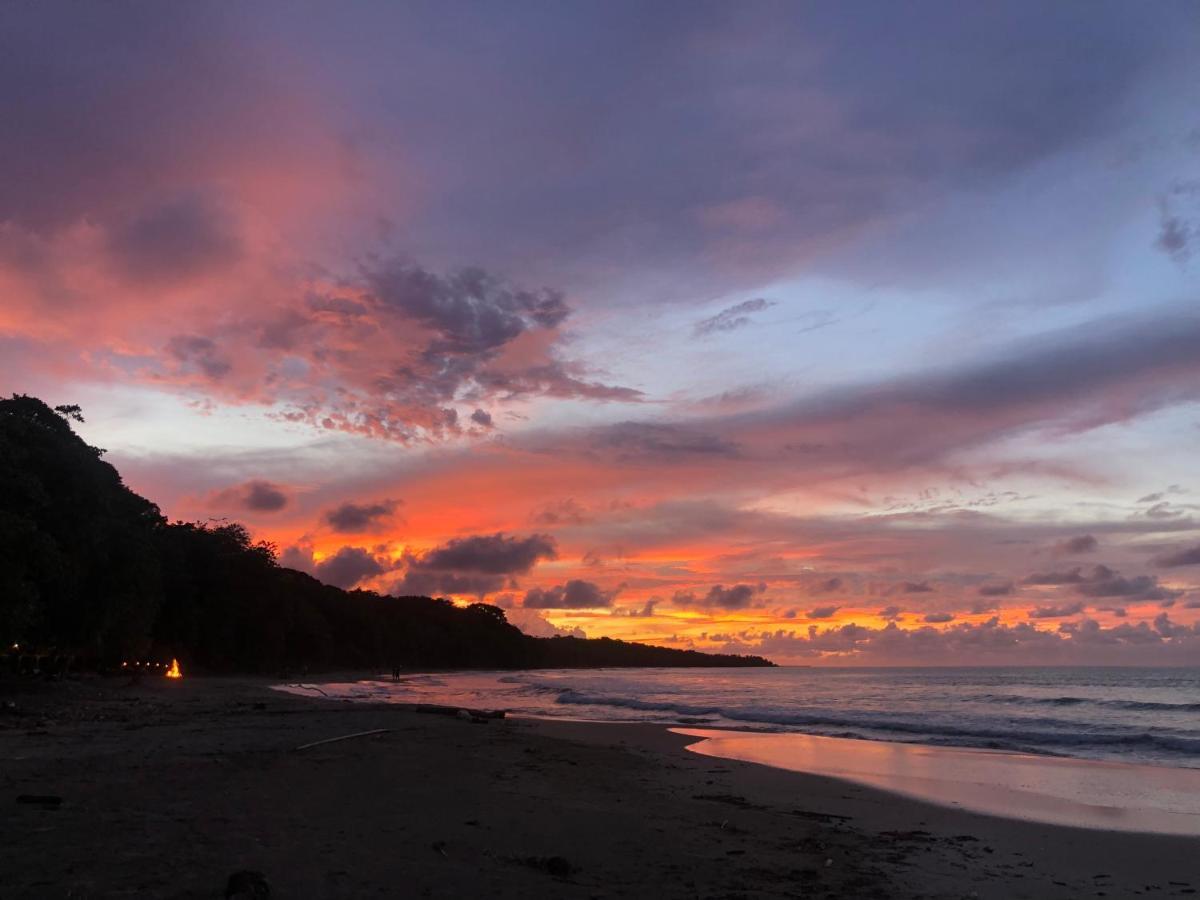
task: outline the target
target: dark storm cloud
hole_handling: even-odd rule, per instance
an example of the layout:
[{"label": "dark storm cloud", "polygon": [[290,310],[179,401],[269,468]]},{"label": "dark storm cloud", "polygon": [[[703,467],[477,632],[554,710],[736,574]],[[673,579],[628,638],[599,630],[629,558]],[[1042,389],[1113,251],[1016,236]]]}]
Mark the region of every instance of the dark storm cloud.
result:
[{"label": "dark storm cloud", "polygon": [[284,509],[290,500],[283,488],[269,481],[261,480],[252,480],[242,484],[219,492],[212,497],[212,504],[219,506],[234,506],[251,512],[274,512]]},{"label": "dark storm cloud", "polygon": [[369,530],[381,524],[393,514],[400,502],[392,499],[385,499],[380,501],[365,503],[346,502],[324,513],[323,519],[334,531],[344,533],[355,533]]},{"label": "dark storm cloud", "polygon": [[701,337],[720,332],[729,332],[749,324],[751,320],[751,314],[762,311],[777,304],[762,298],[757,298],[742,302],[727,308],[715,315],[697,322],[693,328],[693,336]]},{"label": "dark storm cloud", "polygon": [[461,354],[481,353],[498,349],[532,327],[555,328],[568,316],[569,310],[561,293],[549,290],[532,291],[515,288],[481,269],[464,269],[445,275],[433,274],[419,267],[396,263],[367,273],[367,280],[376,299],[386,308],[399,312],[431,329],[438,336],[430,350]]},{"label": "dark storm cloud", "polygon": [[704,596],[698,596],[691,592],[676,592],[671,601],[674,606],[718,610],[737,610],[749,608],[754,605],[755,597],[766,590],[766,583],[760,583],[756,585],[746,584],[736,584],[727,588],[721,584],[714,585]]},{"label": "dark storm cloud", "polygon": [[1194,547],[1184,548],[1158,557],[1155,562],[1159,567],[1178,567],[1196,565],[1200,565],[1200,544]]},{"label": "dark storm cloud", "polygon": [[486,411],[477,407],[471,415],[470,419],[479,426],[486,428],[493,428],[493,417]]},{"label": "dark storm cloud", "polygon": [[343,547],[334,554],[320,561],[315,567],[316,577],[327,584],[346,589],[353,587],[363,580],[384,573],[387,569],[369,551],[356,547]]},{"label": "dark storm cloud", "polygon": [[557,555],[555,540],[548,535],[536,534],[523,538],[497,533],[492,535],[484,535],[455,539],[414,559],[410,566],[424,570],[443,570],[494,575],[525,574],[542,559],[554,559]]},{"label": "dark storm cloud", "polygon": [[533,588],[526,593],[522,604],[525,608],[536,609],[574,609],[611,607],[618,591],[604,591],[594,583],[583,580],[574,579],[568,581],[563,585],[547,588]]},{"label": "dark storm cloud", "polygon": [[513,576],[529,572],[540,560],[557,558],[555,541],[547,535],[535,534],[523,538],[497,533],[454,539],[423,554],[406,554],[403,560],[406,570],[404,575],[392,588],[392,593],[421,595],[448,594],[469,594],[482,596],[515,586]]}]

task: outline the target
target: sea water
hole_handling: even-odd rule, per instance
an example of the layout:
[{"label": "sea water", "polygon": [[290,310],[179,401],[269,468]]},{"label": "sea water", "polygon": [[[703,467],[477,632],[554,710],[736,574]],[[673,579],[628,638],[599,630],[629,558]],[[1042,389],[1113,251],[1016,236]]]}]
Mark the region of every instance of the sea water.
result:
[{"label": "sea water", "polygon": [[[765,669],[608,669],[441,673],[319,686],[328,695],[375,701],[431,703],[506,710],[519,714],[604,721],[641,721],[679,726],[804,733],[836,737],[961,747],[1183,767],[1200,768],[1200,668],[779,668]],[[315,692],[313,686],[292,686],[297,693]]]}]

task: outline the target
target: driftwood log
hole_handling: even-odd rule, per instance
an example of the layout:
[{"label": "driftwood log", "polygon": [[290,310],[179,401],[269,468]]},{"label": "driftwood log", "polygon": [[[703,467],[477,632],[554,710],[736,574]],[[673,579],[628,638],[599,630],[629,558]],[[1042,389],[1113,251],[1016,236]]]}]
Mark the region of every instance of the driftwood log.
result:
[{"label": "driftwood log", "polygon": [[393,729],[382,728],[339,736],[325,739],[305,744],[294,748],[297,751],[303,750],[318,746],[366,736],[376,735],[389,732]]}]

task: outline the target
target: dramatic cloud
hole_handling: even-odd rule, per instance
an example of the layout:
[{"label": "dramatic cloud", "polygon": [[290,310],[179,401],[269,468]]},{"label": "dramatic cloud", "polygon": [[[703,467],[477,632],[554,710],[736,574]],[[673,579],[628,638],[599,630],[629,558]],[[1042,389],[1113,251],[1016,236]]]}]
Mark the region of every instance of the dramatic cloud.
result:
[{"label": "dramatic cloud", "polygon": [[[1200,324],[1191,290],[1200,237],[1193,108],[1181,86],[1200,79],[1200,39],[1190,3],[995,4],[927,15],[902,5],[553,4],[304,6],[258,4],[13,4],[0,27],[0,382],[88,411],[79,431],[174,520],[235,515],[296,569],[395,592],[504,600],[529,631],[556,629],[524,596],[568,604],[552,616],[612,637],[834,662],[1194,663],[1200,502],[1192,503],[1194,407],[1200,400]],[[1081,602],[1105,623],[1030,616],[1029,609],[1067,609]],[[833,610],[816,631],[795,630],[808,608]],[[582,605],[581,575],[611,604]]]},{"label": "dramatic cloud", "polygon": [[375,502],[360,504],[348,502],[327,511],[323,516],[323,520],[335,531],[341,533],[357,533],[371,530],[382,524],[392,516],[400,501],[388,499]]},{"label": "dramatic cloud", "polygon": [[509,575],[526,573],[541,560],[557,558],[556,545],[552,536],[536,534],[523,538],[497,533],[492,535],[484,535],[455,539],[412,560],[408,565],[422,569]]},{"label": "dramatic cloud", "polygon": [[925,615],[922,620],[928,623],[946,623],[951,621],[955,618],[953,614],[945,612],[934,612]]},{"label": "dramatic cloud", "polygon": [[671,601],[674,606],[718,610],[739,610],[751,607],[756,597],[766,589],[766,585],[761,583],[756,585],[746,584],[736,584],[727,588],[721,584],[713,585],[705,595],[699,596],[691,592],[676,592]]},{"label": "dramatic cloud", "polygon": [[713,316],[702,320],[696,323],[693,329],[694,336],[702,337],[721,332],[730,332],[749,324],[751,320],[750,315],[776,305],[770,301],[761,298],[757,298],[742,302],[725,309]]},{"label": "dramatic cloud", "polygon": [[1071,585],[1074,591],[1085,596],[1094,598],[1113,597],[1127,597],[1151,600],[1161,600],[1178,596],[1178,592],[1160,586],[1155,577],[1147,575],[1128,577],[1121,576],[1118,572],[1104,565],[1096,565],[1086,574],[1081,567],[1075,567],[1067,571],[1036,573],[1026,578],[1025,583],[1033,585]]},{"label": "dramatic cloud", "polygon": [[839,608],[838,606],[824,606],[808,610],[805,614],[807,618],[814,619],[830,618],[836,613]]},{"label": "dramatic cloud", "polygon": [[535,588],[528,591],[523,599],[522,606],[528,609],[573,609],[611,607],[614,599],[618,591],[605,591],[592,582],[576,579],[567,581],[564,585],[548,588]]},{"label": "dramatic cloud", "polygon": [[403,561],[406,566],[404,577],[393,586],[393,592],[408,594],[466,594],[482,596],[512,585],[514,575],[528,573],[540,560],[556,558],[557,554],[555,540],[547,535],[536,534],[523,538],[497,533],[454,539],[423,554],[407,554]]},{"label": "dramatic cloud", "polygon": [[211,503],[214,507],[223,508],[232,507],[252,512],[276,512],[282,510],[288,505],[289,499],[285,489],[271,482],[262,480],[251,480],[235,487],[220,491],[212,496]]},{"label": "dramatic cloud", "polygon": [[383,574],[387,569],[371,553],[364,549],[356,547],[344,547],[315,565],[315,575],[322,581],[340,588],[351,588],[368,578]]},{"label": "dramatic cloud", "polygon": [[465,269],[446,276],[439,276],[415,266],[392,264],[367,273],[367,282],[379,306],[428,327],[436,335],[427,352],[450,355],[470,355],[494,351],[534,327],[555,328],[569,315],[569,309],[561,293],[548,290],[530,291],[512,287],[480,269]]},{"label": "dramatic cloud", "polygon": [[1127,578],[1105,566],[1100,565],[1095,567],[1087,578],[1075,586],[1076,591],[1090,597],[1127,597],[1151,600],[1162,600],[1176,597],[1180,592],[1161,587],[1154,576],[1142,575]]}]

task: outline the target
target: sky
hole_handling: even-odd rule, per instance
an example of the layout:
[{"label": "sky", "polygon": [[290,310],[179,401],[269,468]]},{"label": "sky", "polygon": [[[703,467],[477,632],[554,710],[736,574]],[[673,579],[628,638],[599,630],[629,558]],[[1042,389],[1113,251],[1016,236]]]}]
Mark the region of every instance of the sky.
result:
[{"label": "sky", "polygon": [[0,16],[0,390],[84,407],[82,435],[173,520],[243,522],[292,566],[338,586],[496,603],[527,633],[608,636],[806,664],[1198,664],[1200,650],[1200,10],[1193,2],[929,3],[362,3],[4,3]]}]

